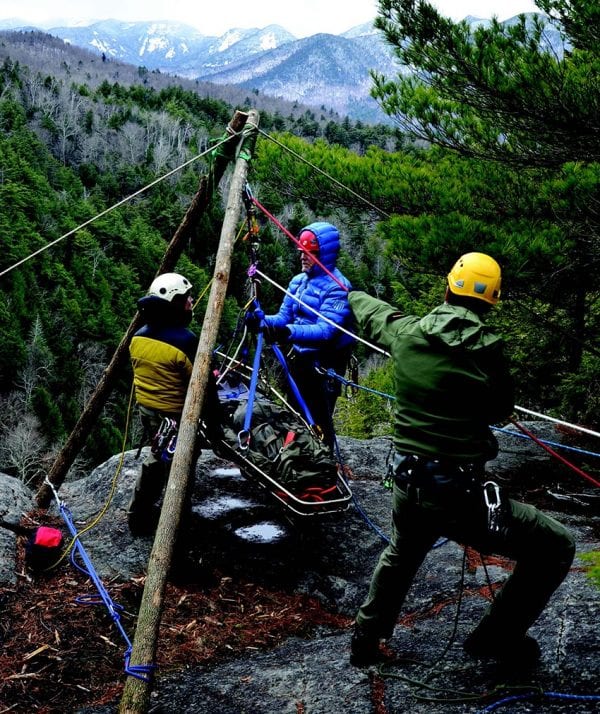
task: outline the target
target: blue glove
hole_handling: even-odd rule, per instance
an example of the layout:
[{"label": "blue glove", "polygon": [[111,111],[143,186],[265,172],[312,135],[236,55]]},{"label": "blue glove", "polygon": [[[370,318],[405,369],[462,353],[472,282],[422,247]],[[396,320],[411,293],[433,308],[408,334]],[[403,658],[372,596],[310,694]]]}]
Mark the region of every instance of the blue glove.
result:
[{"label": "blue glove", "polygon": [[265,341],[268,343],[276,343],[283,344],[289,342],[291,336],[291,332],[287,326],[280,327],[276,326],[265,326],[263,332]]}]

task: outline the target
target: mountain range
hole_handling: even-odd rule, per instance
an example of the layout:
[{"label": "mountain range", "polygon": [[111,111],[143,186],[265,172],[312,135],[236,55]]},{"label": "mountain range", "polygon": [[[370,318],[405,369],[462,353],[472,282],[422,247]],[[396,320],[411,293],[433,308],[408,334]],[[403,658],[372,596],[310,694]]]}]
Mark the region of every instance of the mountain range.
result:
[{"label": "mountain range", "polygon": [[[204,35],[193,27],[175,22],[126,22],[114,20],[104,20],[84,26],[50,28],[45,31],[75,46],[95,51],[107,60],[111,59],[194,80],[243,87],[251,91],[311,106],[334,110],[341,115],[372,124],[388,120],[369,94],[371,83],[370,70],[393,76],[402,70],[382,36],[370,23],[357,26],[340,35],[322,33],[299,39],[279,25],[247,29],[235,28],[218,37]],[[0,20],[0,29],[23,30],[39,29],[15,19]],[[548,43],[554,47],[561,43],[558,30],[549,26]],[[467,21],[473,25],[490,22],[482,18],[468,17]]]}]

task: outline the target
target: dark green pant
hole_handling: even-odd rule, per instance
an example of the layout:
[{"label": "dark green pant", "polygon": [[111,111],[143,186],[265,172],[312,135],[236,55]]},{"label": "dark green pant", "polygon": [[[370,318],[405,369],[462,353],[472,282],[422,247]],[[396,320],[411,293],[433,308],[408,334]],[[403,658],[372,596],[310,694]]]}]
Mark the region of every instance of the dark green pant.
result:
[{"label": "dark green pant", "polygon": [[507,639],[522,637],[539,616],[552,594],[566,576],[574,558],[575,544],[571,535],[560,523],[529,505],[509,500],[503,528],[500,533],[492,534],[487,530],[487,512],[483,504],[477,505],[467,499],[455,501],[450,507],[433,499],[416,502],[394,483],[393,500],[393,528],[391,540],[381,555],[373,574],[368,595],[358,612],[356,622],[374,637],[387,638],[391,636],[409,588],[426,555],[439,537],[443,536],[484,553],[495,553],[516,561],[514,569],[484,616],[480,626]]}]

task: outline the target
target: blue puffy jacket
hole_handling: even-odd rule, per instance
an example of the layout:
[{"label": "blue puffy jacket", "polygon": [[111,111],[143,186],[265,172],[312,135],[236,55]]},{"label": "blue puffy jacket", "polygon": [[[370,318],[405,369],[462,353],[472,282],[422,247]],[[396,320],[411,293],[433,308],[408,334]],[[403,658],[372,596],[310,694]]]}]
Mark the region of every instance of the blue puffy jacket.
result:
[{"label": "blue puffy jacket", "polygon": [[[290,331],[294,349],[300,352],[315,352],[324,348],[336,350],[350,345],[354,342],[354,338],[341,331],[290,296],[294,296],[326,318],[352,332],[354,331],[354,319],[348,301],[348,292],[316,263],[308,273],[303,272],[295,276],[288,285],[288,291],[277,314],[265,316],[266,325],[280,327],[287,326]],[[339,270],[335,267],[340,247],[339,232],[333,225],[325,222],[315,222],[302,229],[315,233],[319,243],[319,260],[335,277],[344,286],[351,290],[351,284]]]}]

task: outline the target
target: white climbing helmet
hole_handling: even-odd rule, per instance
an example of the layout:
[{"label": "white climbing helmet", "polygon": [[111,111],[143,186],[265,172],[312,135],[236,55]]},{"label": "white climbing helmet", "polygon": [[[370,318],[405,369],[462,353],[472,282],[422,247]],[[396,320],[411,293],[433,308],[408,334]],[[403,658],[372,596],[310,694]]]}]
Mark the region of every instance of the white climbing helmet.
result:
[{"label": "white climbing helmet", "polygon": [[184,295],[192,289],[191,283],[182,275],[175,273],[164,273],[157,277],[151,284],[147,294],[149,296],[155,296],[170,302],[177,295]]}]

